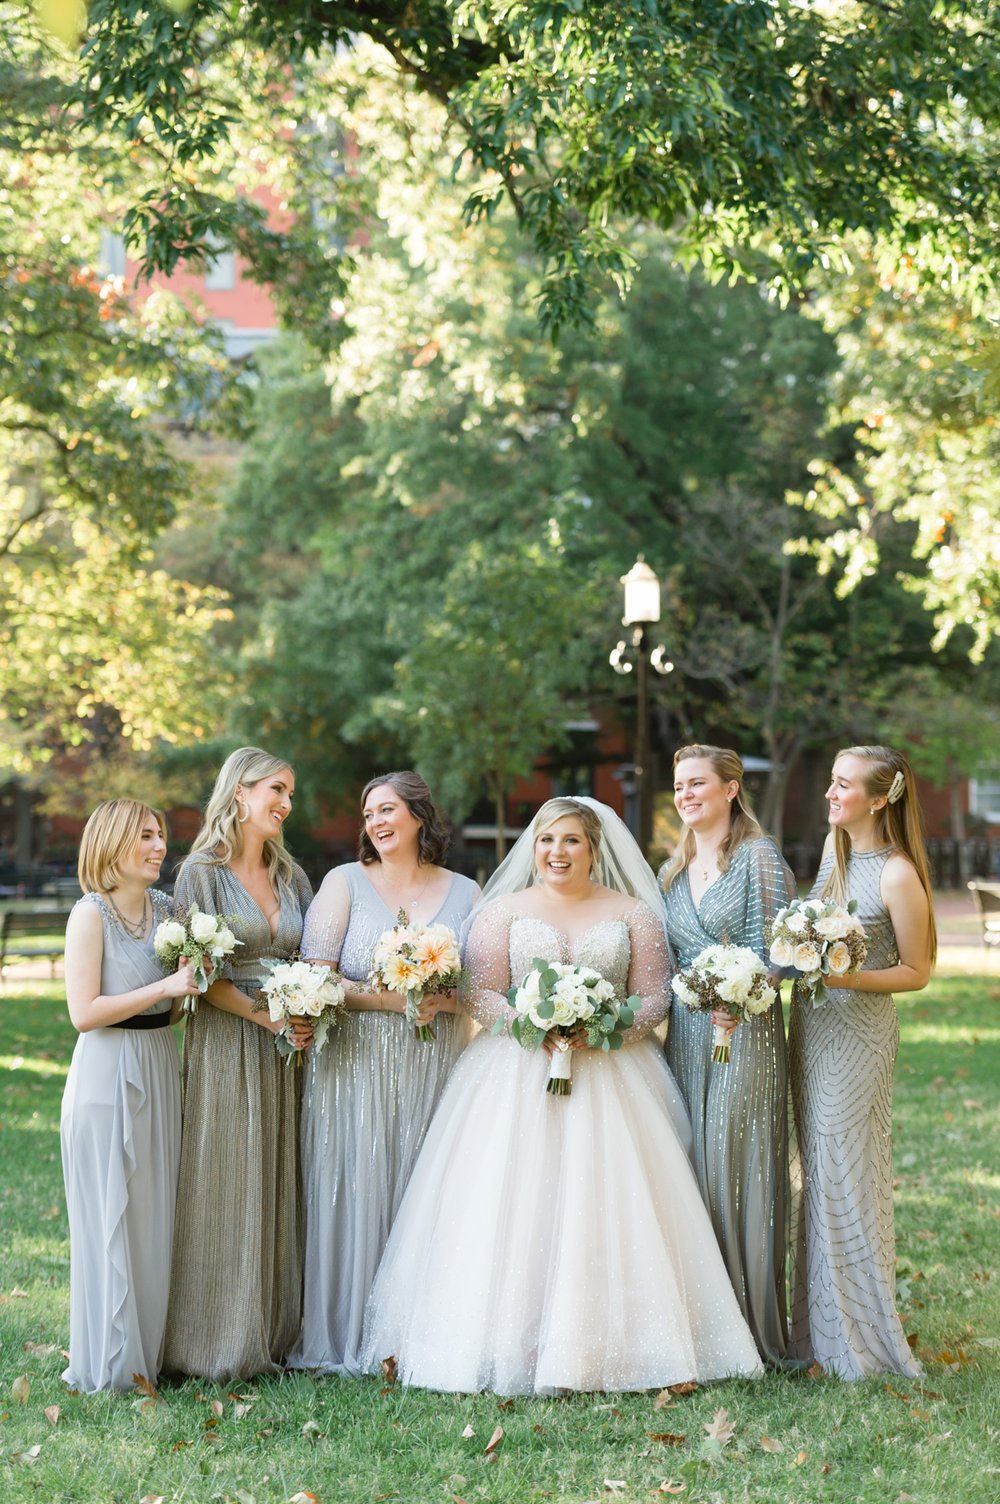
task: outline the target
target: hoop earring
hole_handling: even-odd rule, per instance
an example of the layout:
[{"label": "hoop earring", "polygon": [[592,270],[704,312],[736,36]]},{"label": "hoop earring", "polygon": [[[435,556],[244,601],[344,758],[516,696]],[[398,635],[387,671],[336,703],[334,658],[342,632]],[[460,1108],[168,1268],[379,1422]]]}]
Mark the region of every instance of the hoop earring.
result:
[{"label": "hoop earring", "polygon": [[249,809],[237,799],[235,802],[238,810],[242,809],[244,813],[238,813],[238,824],[246,823],[249,817]]}]

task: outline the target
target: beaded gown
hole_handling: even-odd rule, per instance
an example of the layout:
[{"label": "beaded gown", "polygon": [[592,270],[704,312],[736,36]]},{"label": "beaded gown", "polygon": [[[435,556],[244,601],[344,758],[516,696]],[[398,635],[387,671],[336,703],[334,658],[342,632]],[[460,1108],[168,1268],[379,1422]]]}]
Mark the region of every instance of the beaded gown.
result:
[{"label": "beaded gown", "polygon": [[[440,1013],[434,1019],[435,1040],[420,1041],[402,1013],[352,1009],[330,1033],[324,1050],[307,1060],[302,1117],[302,1155],[306,1227],[302,1334],[289,1365],[355,1376],[362,1372],[360,1353],[365,1305],[388,1236],[433,1113],[450,1072],[472,1031],[465,1015]],[[330,961],[345,979],[364,984],[370,972],[376,942],[398,917],[386,905],[358,862],[329,873],[307,915],[302,954],[310,959]],[[428,923],[445,924],[458,935],[478,893],[476,883],[454,872],[443,905]],[[347,882],[350,916],[335,895],[340,882]]]},{"label": "beaded gown", "polygon": [[[87,1392],[132,1389],[134,1373],[155,1383],[162,1357],[181,1130],[179,1072],[176,1043],[171,1027],[117,1026],[92,1029],[78,1035],[63,1097],[60,1130],[70,1238],[70,1361],[62,1377],[73,1388]],[[89,892],[79,902],[97,904],[102,916],[103,946],[100,989],[102,995],[122,994],[148,985],[164,975],[152,948],[155,925],[171,916],[170,900],[152,889],[153,919],[149,936],[142,942],[127,933],[104,898]],[[165,998],[148,1007],[139,1017],[169,1017],[173,999]]]},{"label": "beaded gown", "polygon": [[[818,1007],[802,996],[794,1002],[789,1037],[792,1086],[804,1181],[801,1225],[797,1242],[792,1324],[793,1349],[846,1380],[887,1371],[915,1377],[922,1372],[908,1345],[895,1307],[895,1245],[891,1158],[893,1066],[899,1040],[899,1020],[891,994],[829,989]],[[851,854],[847,870],[847,898],[856,898],[868,945],[865,970],[883,970],[899,962],[892,922],[880,893],[881,874],[892,848]],[[824,857],[811,897],[821,893],[834,860],[831,852]]]},{"label": "beaded gown", "polygon": [[[486,905],[471,930],[467,960],[471,975],[470,1010],[484,1027],[453,1071],[400,1210],[373,1288],[366,1320],[364,1362],[370,1370],[391,1353],[403,1382],[436,1390],[514,1394],[632,1390],[761,1371],[759,1358],[730,1286],[689,1161],[690,1135],[683,1105],[652,1030],[668,1010],[668,951],[662,925],[642,903],[589,927],[576,942],[530,913],[517,912],[517,896]],[[627,1044],[616,1052],[573,1051],[571,1096],[547,1093],[548,1057],[490,1033],[494,1020],[510,1018],[506,990],[523,979],[537,958],[588,964],[612,982],[621,996],[638,992],[643,999]]]},{"label": "beaded gown", "polygon": [[[785,1293],[788,1208],[788,1078],[783,1018],[780,1002],[763,1015],[743,1021],[731,1036],[731,1063],[713,1064],[711,1015],[674,1006],[665,1053],[691,1118],[696,1172],[729,1275],[763,1359],[779,1364],[786,1356],[788,1338]],[[749,948],[767,962],[766,926],[795,893],[793,877],[773,839],[762,838],[739,845],[727,870],[706,889],[697,908],[693,900],[687,871],[682,872],[665,895],[668,934],[680,968],[687,967],[704,947],[724,941]]]},{"label": "beaded gown", "polygon": [[[302,1244],[298,1138],[301,1071],[285,1065],[269,1029],[203,1001],[186,1024],[184,1047],[184,1122],[164,1367],[168,1372],[192,1374],[216,1381],[247,1377],[277,1368],[297,1338],[301,1309]],[[216,979],[226,979],[254,999],[267,975],[264,959],[288,960],[299,948],[303,917],[312,893],[304,873],[295,866],[291,884],[279,884],[280,911],[275,936],[256,902],[229,868],[193,855],[182,864],[174,893],[178,913],[186,913],[193,902],[201,911],[231,917],[240,947],[217,963]]]}]

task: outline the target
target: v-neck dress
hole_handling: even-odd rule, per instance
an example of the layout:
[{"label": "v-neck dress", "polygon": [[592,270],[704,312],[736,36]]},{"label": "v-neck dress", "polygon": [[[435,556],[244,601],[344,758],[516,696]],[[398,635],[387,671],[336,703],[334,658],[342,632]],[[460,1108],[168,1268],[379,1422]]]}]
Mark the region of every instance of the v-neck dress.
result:
[{"label": "v-neck dress", "polygon": [[[301,1305],[302,1246],[298,1133],[301,1071],[285,1065],[269,1029],[203,1001],[186,1024],[183,1067],[184,1105],[181,1159],[164,1366],[165,1371],[227,1381],[273,1370],[283,1361],[298,1334]],[[298,951],[311,889],[303,871],[294,867],[292,883],[280,886],[280,914],[275,936],[258,904],[228,868],[196,856],[183,863],[174,889],[177,912],[185,915],[193,902],[202,912],[231,916],[240,947],[218,966],[217,979],[227,979],[253,999],[266,978],[265,959],[287,960]]]},{"label": "v-neck dress", "polygon": [[[732,1036],[730,1064],[712,1063],[712,1025],[709,1013],[693,1012],[674,1002],[665,1054],[691,1116],[696,1173],[737,1296],[763,1358],[776,1365],[787,1357],[786,1254],[788,1235],[788,1137],[789,1099],[785,1033],[780,1002],[763,1015],[742,1022]],[[682,970],[706,947],[724,941],[749,948],[767,961],[767,925],[795,893],[792,876],[774,840],[766,837],[739,845],[728,869],[707,888],[696,907],[685,870],[665,894],[668,935]]]},{"label": "v-neck dress", "polygon": [[[155,1384],[162,1357],[181,1128],[178,1057],[173,1031],[168,1025],[172,999],[166,997],[119,1025],[92,1029],[77,1036],[63,1098],[60,1131],[70,1238],[70,1321],[69,1362],[62,1378],[81,1391],[132,1390],[136,1373]],[[150,890],[154,923],[142,942],[126,932],[111,906],[98,893],[88,893],[78,902],[97,905],[102,916],[103,939],[100,990],[106,997],[139,989],[162,977],[163,969],[153,952],[154,925],[171,916],[170,901],[157,890]]]},{"label": "v-neck dress", "polygon": [[[360,1351],[365,1305],[383,1249],[432,1116],[450,1072],[472,1032],[466,1015],[441,1013],[434,1019],[435,1040],[423,1042],[402,1014],[380,1011],[351,1010],[330,1033],[324,1050],[307,1060],[302,1117],[302,1155],[306,1229],[302,1335],[289,1364],[353,1376],[361,1373]],[[364,984],[371,970],[375,943],[397,921],[358,862],[338,868],[350,892],[350,918],[344,934],[333,933],[326,921],[323,893],[318,894],[305,923],[303,955],[332,962],[340,976]],[[479,891],[473,881],[455,872],[441,907],[430,922],[447,925],[458,935]]]},{"label": "v-neck dress", "polygon": [[[469,937],[470,1009],[484,1027],[457,1063],[431,1125],[384,1255],[369,1302],[364,1353],[369,1369],[394,1354],[401,1382],[437,1390],[510,1394],[633,1390],[761,1372],[761,1365],[719,1254],[689,1158],[690,1135],[686,1114],[653,1030],[668,1008],[669,952],[661,923],[643,903],[592,925],[574,939],[503,899],[484,905]],[[574,1051],[571,1095],[547,1093],[548,1059],[542,1050],[528,1051],[491,1027],[511,1018],[506,989],[522,981],[538,958],[587,964],[611,982],[621,997],[638,994],[642,1001],[622,1049]]]}]

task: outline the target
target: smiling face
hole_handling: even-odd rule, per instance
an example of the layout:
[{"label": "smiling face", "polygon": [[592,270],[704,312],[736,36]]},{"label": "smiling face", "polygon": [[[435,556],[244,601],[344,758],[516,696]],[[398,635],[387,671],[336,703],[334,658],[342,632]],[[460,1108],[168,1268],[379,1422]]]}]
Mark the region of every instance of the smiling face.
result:
[{"label": "smiling face", "polygon": [[159,823],[150,812],[143,820],[137,844],[131,853],[117,863],[120,884],[139,883],[148,887],[158,879],[167,848]]},{"label": "smiling face", "polygon": [[403,856],[410,857],[417,853],[421,823],[413,814],[406,802],[391,784],[380,784],[371,789],[364,803],[362,814],[366,832],[379,859]]},{"label": "smiling face", "polygon": [[237,799],[242,814],[246,812],[246,819],[241,821],[241,828],[244,834],[253,833],[264,839],[275,838],[291,811],[295,785],[294,775],[289,767],[283,767],[274,774],[252,784],[240,785],[237,790]]},{"label": "smiling face", "polygon": [[564,815],[542,829],[535,838],[534,853],[536,871],[544,884],[556,892],[575,892],[584,890],[590,883],[591,848],[582,820],[576,815]]},{"label": "smiling face", "polygon": [[830,784],[825,794],[829,809],[829,822],[831,827],[843,829],[850,834],[858,833],[873,823],[874,817],[871,812],[872,803],[884,803],[884,799],[876,802],[866,790],[865,784],[871,766],[866,760],[847,752],[838,757],[834,765]]},{"label": "smiling face", "polygon": [[689,829],[702,834],[730,824],[732,801],[738,792],[739,784],[734,780],[725,783],[716,772],[710,759],[702,757],[691,757],[677,763],[674,776],[674,803],[682,820]]}]

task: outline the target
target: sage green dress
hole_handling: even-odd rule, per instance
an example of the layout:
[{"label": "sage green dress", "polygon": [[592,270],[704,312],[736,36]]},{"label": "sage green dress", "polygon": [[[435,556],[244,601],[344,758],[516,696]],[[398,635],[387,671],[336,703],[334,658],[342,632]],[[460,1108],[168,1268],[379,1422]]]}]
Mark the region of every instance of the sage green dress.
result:
[{"label": "sage green dress", "polygon": [[[299,1335],[303,1251],[298,1141],[301,1071],[283,1061],[270,1030],[202,1001],[186,1026],[183,1066],[184,1108],[181,1159],[163,1370],[225,1382],[278,1368]],[[279,923],[274,938],[259,906],[230,870],[199,855],[183,862],[175,889],[176,912],[185,915],[193,902],[201,911],[230,917],[241,946],[218,966],[218,974],[255,999],[266,976],[265,959],[289,959],[299,948],[304,914],[312,895],[307,878],[295,867],[291,884],[281,886]]]}]

